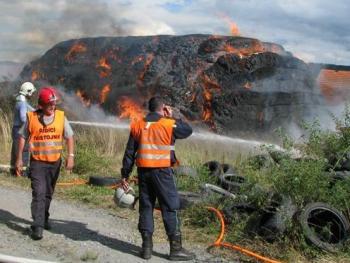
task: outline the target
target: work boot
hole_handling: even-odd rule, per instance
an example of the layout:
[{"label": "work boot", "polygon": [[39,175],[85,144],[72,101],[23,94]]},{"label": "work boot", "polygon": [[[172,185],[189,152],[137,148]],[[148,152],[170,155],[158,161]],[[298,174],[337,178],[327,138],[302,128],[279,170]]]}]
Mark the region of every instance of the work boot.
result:
[{"label": "work boot", "polygon": [[50,223],[48,219],[46,221],[45,219],[44,229],[47,230],[51,230],[52,229],[52,225]]},{"label": "work boot", "polygon": [[152,254],[153,247],[152,234],[148,233],[149,232],[145,232],[141,234],[142,236],[142,250],[140,254],[140,255],[142,258],[147,260],[151,258]]},{"label": "work boot", "polygon": [[185,261],[194,260],[196,257],[194,253],[188,251],[182,247],[181,233],[176,233],[176,234],[169,236],[170,247],[170,251],[169,260],[174,261]]},{"label": "work boot", "polygon": [[31,226],[32,233],[31,234],[31,238],[34,240],[39,240],[43,238],[43,228],[41,227],[35,226]]}]

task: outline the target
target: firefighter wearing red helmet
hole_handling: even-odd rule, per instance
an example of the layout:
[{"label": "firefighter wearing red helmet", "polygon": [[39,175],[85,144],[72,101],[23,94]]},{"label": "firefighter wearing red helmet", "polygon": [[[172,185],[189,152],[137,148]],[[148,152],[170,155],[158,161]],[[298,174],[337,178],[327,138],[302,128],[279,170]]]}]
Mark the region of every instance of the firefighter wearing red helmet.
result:
[{"label": "firefighter wearing red helmet", "polygon": [[74,148],[73,131],[63,111],[57,109],[56,105],[58,101],[58,92],[52,87],[44,87],[39,91],[38,102],[38,110],[27,113],[27,119],[18,132],[20,136],[16,162],[16,172],[20,175],[23,164],[22,155],[25,140],[29,139],[29,144],[31,156],[29,174],[29,178],[31,179],[32,195],[31,211],[33,220],[31,237],[35,240],[43,239],[43,229],[50,229],[49,218],[49,209],[61,165],[61,156],[63,148],[63,141],[66,140],[67,150],[66,169],[71,170],[74,165]]}]

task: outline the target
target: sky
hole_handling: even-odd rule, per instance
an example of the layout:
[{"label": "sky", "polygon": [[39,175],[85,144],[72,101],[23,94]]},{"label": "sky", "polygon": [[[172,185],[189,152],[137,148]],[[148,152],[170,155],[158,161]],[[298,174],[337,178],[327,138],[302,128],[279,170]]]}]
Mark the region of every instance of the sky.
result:
[{"label": "sky", "polygon": [[0,0],[0,61],[10,61],[26,63],[42,55],[56,43],[74,38],[106,36],[149,35],[165,34],[169,35],[200,34],[231,35],[231,24],[236,23],[241,36],[256,38],[263,41],[279,43],[295,56],[307,62],[327,63],[345,65],[350,65],[350,0],[239,0],[179,0],[175,1],[159,0],[144,0],[140,1],[122,0]]}]

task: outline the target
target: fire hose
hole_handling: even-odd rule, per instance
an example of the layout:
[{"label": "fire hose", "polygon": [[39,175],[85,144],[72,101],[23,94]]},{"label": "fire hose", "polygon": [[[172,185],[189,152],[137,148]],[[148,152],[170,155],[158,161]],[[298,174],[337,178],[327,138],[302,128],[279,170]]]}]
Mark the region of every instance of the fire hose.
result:
[{"label": "fire hose", "polygon": [[225,224],[223,216],[221,212],[217,209],[213,207],[207,207],[207,209],[214,212],[218,218],[220,222],[221,228],[221,230],[217,239],[214,243],[209,246],[209,248],[214,247],[223,247],[232,249],[237,251],[241,253],[254,258],[262,262],[271,263],[280,263],[282,262],[267,258],[256,253],[236,245],[226,242],[222,241],[224,237],[225,231]]},{"label": "fire hose", "polygon": [[[76,178],[71,181],[67,182],[60,182],[55,185],[60,186],[69,186],[80,185],[84,185],[88,184],[88,180],[83,179],[79,178]],[[121,183],[117,183],[106,187],[111,189],[115,189],[121,186]],[[137,178],[133,178],[129,180],[130,183],[133,182],[136,184],[137,182]]]},{"label": "fire hose", "polygon": [[[238,251],[239,252],[246,255],[254,258],[262,262],[269,263],[281,263],[280,261],[274,260],[260,255],[247,249],[241,247],[227,242],[223,242],[225,231],[225,224],[223,216],[221,212],[217,209],[213,207],[207,207],[208,210],[214,212],[219,220],[220,221],[221,229],[219,235],[214,243],[213,243],[207,248],[216,247],[223,247]],[[67,186],[80,185],[88,184],[88,180],[78,178],[73,180],[74,181],[57,183],[57,185],[63,186]],[[111,186],[108,186],[108,188],[114,189],[118,188],[121,184],[122,183],[118,183]],[[133,182],[137,185],[137,180],[138,179],[134,178],[129,181],[129,182]]]}]

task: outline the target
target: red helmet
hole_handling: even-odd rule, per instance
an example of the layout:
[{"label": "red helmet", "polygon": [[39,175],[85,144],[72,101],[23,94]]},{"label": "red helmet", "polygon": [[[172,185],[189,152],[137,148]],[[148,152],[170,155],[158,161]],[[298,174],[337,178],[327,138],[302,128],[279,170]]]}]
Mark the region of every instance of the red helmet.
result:
[{"label": "red helmet", "polygon": [[39,92],[38,101],[39,104],[44,104],[55,103],[58,101],[58,97],[57,92],[54,88],[50,86],[46,86],[46,87],[41,88]]}]

